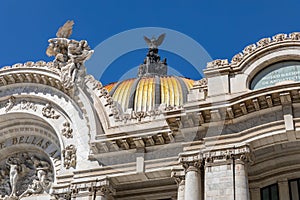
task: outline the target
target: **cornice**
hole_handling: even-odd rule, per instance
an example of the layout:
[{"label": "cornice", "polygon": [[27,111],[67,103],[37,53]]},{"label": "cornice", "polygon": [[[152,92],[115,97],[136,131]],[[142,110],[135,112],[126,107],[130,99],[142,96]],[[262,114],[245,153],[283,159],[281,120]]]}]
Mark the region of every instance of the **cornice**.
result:
[{"label": "cornice", "polygon": [[226,72],[226,73],[237,72],[244,68],[245,64],[249,63],[249,60],[257,58],[258,56],[271,49],[275,48],[293,46],[300,46],[300,32],[292,32],[294,33],[286,34],[281,33],[271,37],[263,38],[254,44],[251,44],[245,47],[242,52],[240,52],[233,56],[230,62],[226,59],[218,59],[208,63],[205,72],[205,74],[209,75],[217,73],[218,74]]},{"label": "cornice", "polygon": [[277,106],[283,105],[287,103],[300,103],[300,83],[293,83],[293,84],[273,86],[268,88],[260,89],[262,90],[251,91],[245,94],[236,95],[223,101],[215,102],[207,102],[203,101],[198,103],[188,104],[184,106],[184,111],[187,117],[196,117],[199,119],[195,121],[197,121],[199,125],[207,123],[227,120],[231,120],[251,113],[270,108]]},{"label": "cornice", "polygon": [[54,67],[52,62],[47,63],[43,61],[33,62],[30,61],[23,64],[21,63],[15,64],[11,66],[6,66],[0,69],[0,86],[4,86],[13,84],[24,83],[36,83],[50,86],[56,88],[61,91],[69,95],[69,91],[66,90],[62,85],[59,75],[59,70],[55,68]]}]

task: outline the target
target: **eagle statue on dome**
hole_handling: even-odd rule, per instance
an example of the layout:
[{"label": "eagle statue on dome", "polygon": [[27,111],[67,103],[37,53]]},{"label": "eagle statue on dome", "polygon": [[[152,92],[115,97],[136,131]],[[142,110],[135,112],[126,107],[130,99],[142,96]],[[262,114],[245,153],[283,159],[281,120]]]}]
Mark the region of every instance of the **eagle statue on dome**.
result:
[{"label": "eagle statue on dome", "polygon": [[160,46],[164,40],[164,39],[166,35],[167,34],[163,33],[156,39],[153,35],[152,39],[150,39],[145,36],[144,35],[144,39],[149,47],[148,52],[145,59],[144,58],[144,63],[139,66],[138,75],[138,77],[151,76],[157,76],[166,75],[167,73],[167,67],[166,58],[162,60],[161,59],[158,53],[158,46]]},{"label": "eagle statue on dome", "polygon": [[160,46],[161,45],[164,39],[166,34],[164,33],[162,34],[157,38],[159,39],[156,39],[153,35],[152,39],[150,39],[145,36],[144,35],[144,40],[145,40],[150,50],[151,49],[157,49],[159,45]]}]

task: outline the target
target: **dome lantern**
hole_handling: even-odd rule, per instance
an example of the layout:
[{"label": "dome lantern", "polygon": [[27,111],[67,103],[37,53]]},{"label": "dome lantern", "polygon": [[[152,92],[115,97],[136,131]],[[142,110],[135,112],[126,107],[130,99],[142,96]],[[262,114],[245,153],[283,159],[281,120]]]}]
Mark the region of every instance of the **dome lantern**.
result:
[{"label": "dome lantern", "polygon": [[158,46],[161,45],[165,37],[165,33],[160,35],[157,40],[154,36],[151,40],[145,36],[144,35],[144,39],[149,47],[148,52],[146,58],[144,59],[144,63],[139,66],[138,75],[138,77],[153,76],[157,75],[160,76],[167,75],[167,66],[166,59],[165,57],[162,61],[158,53]]}]

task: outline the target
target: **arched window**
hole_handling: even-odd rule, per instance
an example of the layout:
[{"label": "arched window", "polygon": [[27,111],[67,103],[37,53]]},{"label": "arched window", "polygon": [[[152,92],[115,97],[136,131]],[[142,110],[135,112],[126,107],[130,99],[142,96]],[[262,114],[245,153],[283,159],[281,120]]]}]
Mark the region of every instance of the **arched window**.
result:
[{"label": "arched window", "polygon": [[282,62],[276,63],[269,66],[260,71],[252,80],[250,85],[250,89],[254,90],[264,88],[271,86],[276,85],[283,83],[296,82],[300,82],[300,61],[284,61]]}]

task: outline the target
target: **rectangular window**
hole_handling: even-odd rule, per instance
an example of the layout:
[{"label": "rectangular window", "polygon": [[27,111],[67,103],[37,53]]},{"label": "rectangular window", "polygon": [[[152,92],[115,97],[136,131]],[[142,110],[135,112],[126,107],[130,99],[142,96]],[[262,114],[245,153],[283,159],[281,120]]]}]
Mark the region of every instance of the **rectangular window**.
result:
[{"label": "rectangular window", "polygon": [[299,188],[300,184],[300,179],[294,179],[296,180],[291,180],[290,179],[289,184],[290,200],[299,200],[300,195],[299,191],[300,192]]},{"label": "rectangular window", "polygon": [[263,188],[261,188],[261,200],[279,200],[278,186],[277,184],[273,184]]}]

